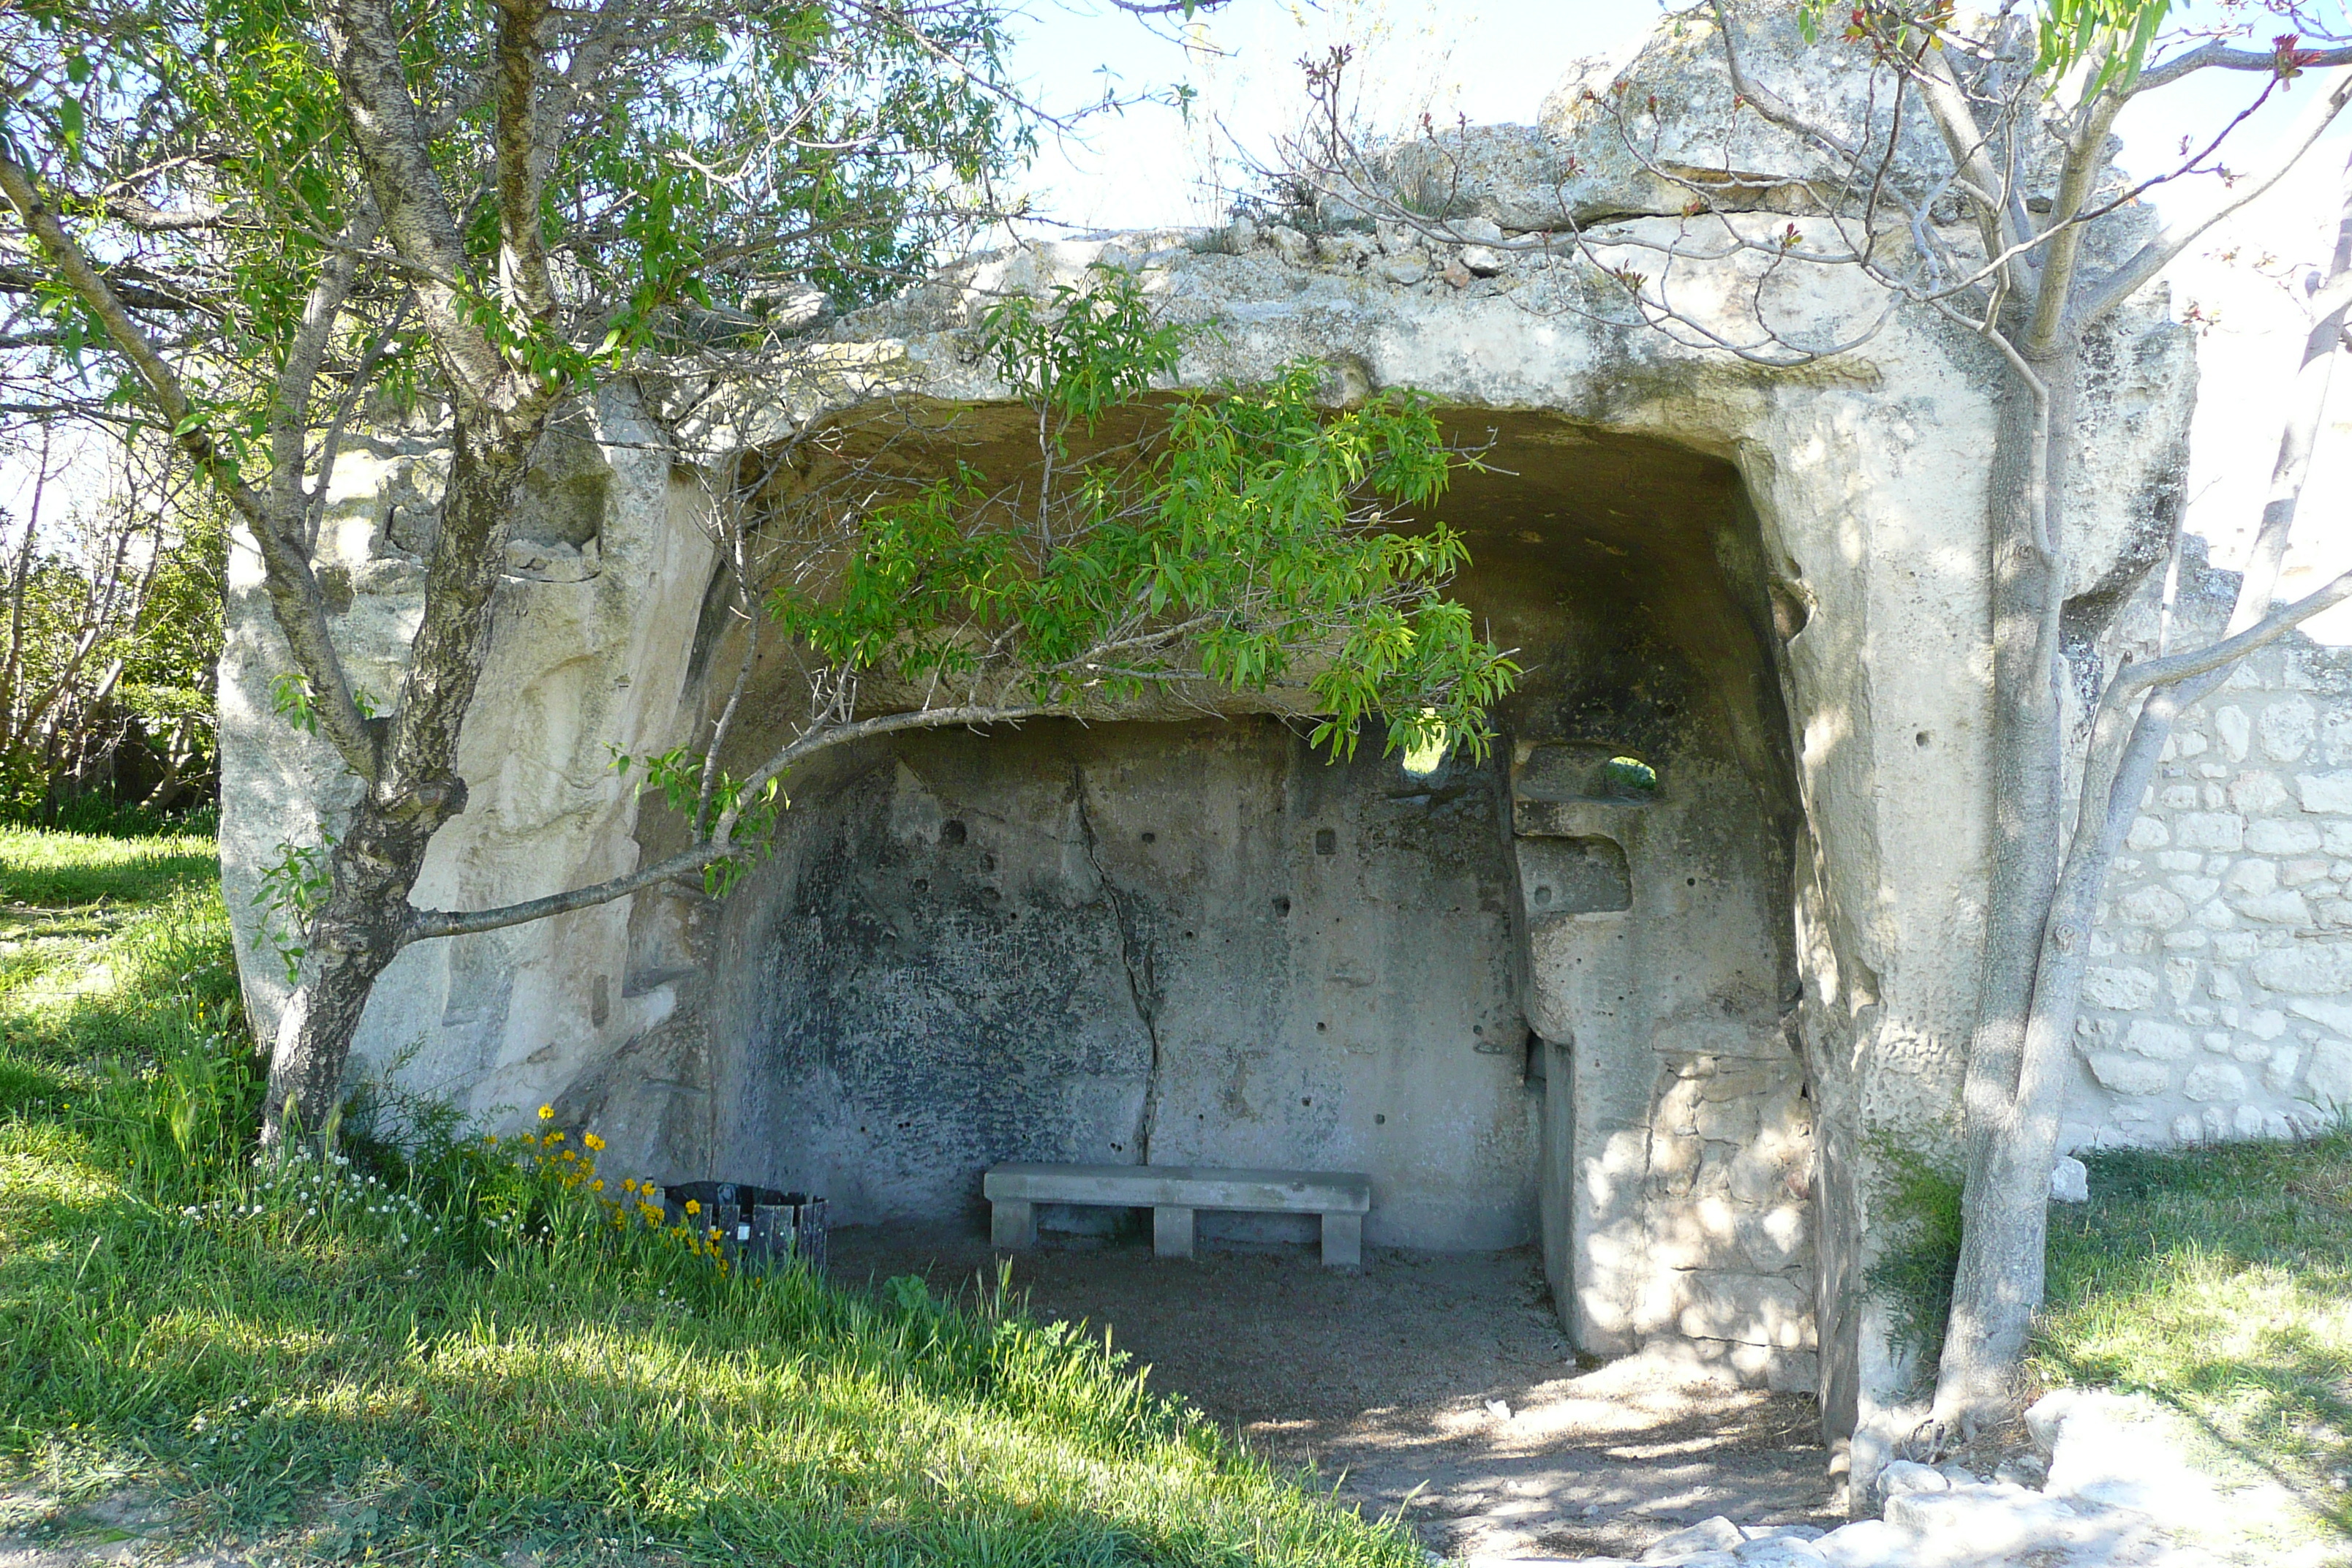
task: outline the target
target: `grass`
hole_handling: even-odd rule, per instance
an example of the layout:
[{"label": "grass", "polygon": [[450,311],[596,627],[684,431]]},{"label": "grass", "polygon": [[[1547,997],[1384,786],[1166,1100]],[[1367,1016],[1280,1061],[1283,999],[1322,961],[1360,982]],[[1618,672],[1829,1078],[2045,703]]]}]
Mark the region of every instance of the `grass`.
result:
[{"label": "grass", "polygon": [[[870,1300],[796,1274],[731,1279],[667,1234],[612,1219],[546,1151],[486,1143],[412,1104],[361,1111],[333,1158],[257,1163],[249,1132],[258,1091],[238,1020],[225,918],[203,841],[91,838],[0,830],[0,870],[16,931],[0,960],[0,1528],[67,1536],[122,1517],[120,1499],[152,1499],[138,1527],[181,1540],[264,1542],[285,1561],[492,1561],[524,1548],[556,1562],[838,1564],[1326,1564],[1403,1568],[1423,1558],[1402,1524],[1366,1521],[1255,1459],[1144,1384],[1100,1339],[1029,1320],[1003,1299],[968,1311],[936,1301],[911,1279]],[[407,1153],[369,1138],[394,1112],[409,1119]]]},{"label": "grass", "polygon": [[2235,1142],[2181,1152],[2118,1152],[2089,1156],[2093,1201],[2081,1208],[2053,1207],[2049,1256],[2049,1295],[2036,1348],[2036,1370],[2046,1383],[2140,1390],[2180,1411],[2240,1457],[2284,1482],[2340,1531],[2352,1532],[2352,1131],[2289,1143]]},{"label": "grass", "polygon": [[58,934],[52,927],[152,903],[179,889],[208,883],[217,871],[213,842],[189,835],[137,838],[50,831],[26,826],[0,826],[0,899],[21,908],[9,911],[13,922],[42,934]]},{"label": "grass", "polygon": [[[2290,1142],[2231,1142],[2182,1150],[2087,1152],[2092,1202],[2051,1208],[2045,1308],[2037,1324],[2032,1371],[2039,1385],[2112,1388],[2146,1394],[2173,1408],[2238,1460],[2284,1484],[2338,1532],[2352,1536],[2352,1125],[2324,1136]],[[1889,1237],[1866,1281],[1885,1305],[1926,1393],[1940,1353],[1960,1235],[1960,1181],[1945,1167],[1895,1144],[1875,1148],[1887,1176],[1877,1204]]]}]

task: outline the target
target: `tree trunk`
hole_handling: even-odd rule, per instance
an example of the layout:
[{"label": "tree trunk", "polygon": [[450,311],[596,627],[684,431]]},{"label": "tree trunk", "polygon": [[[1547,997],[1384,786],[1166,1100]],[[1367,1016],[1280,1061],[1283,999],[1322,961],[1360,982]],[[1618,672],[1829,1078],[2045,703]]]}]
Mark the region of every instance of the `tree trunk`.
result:
[{"label": "tree trunk", "polygon": [[486,412],[461,408],[454,424],[452,472],[427,569],[425,619],[415,638],[394,720],[375,721],[382,761],[375,783],[362,797],[331,852],[329,897],[310,921],[299,985],[280,1021],[270,1070],[266,1135],[275,1142],[289,1101],[305,1129],[317,1128],[340,1100],[352,1042],[373,982],[416,932],[410,896],[434,834],[465,807],[466,789],[455,768],[459,732],[488,651],[494,600],[512,507],[539,435],[539,421],[519,429]]},{"label": "tree trunk", "polygon": [[[1964,1434],[2009,1408],[2032,1312],[2039,1303],[2049,1159],[2039,1137],[2018,1123],[2019,1089],[2030,1058],[2037,974],[2058,871],[2063,778],[2058,670],[2063,567],[2059,543],[2062,457],[2074,407],[2074,345],[2034,367],[2047,390],[2046,405],[2024,386],[2004,402],[1992,468],[1994,861],[1981,964],[1980,999],[1964,1081],[1966,1151],[1962,1245],[1937,1384],[1936,1420]],[[2046,1132],[2054,1144],[2054,1111]]]}]

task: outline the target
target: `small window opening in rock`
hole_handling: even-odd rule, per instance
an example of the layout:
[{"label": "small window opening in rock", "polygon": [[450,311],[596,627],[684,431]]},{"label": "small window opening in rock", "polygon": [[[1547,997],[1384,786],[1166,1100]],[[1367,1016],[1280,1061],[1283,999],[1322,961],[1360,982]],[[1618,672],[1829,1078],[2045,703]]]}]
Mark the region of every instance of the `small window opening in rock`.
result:
[{"label": "small window opening in rock", "polygon": [[1310,1097],[1302,1097],[1301,1103],[1303,1107],[1311,1106],[1312,1101]]},{"label": "small window opening in rock", "polygon": [[941,833],[942,841],[950,845],[961,845],[966,842],[968,836],[966,825],[961,820],[950,819],[942,825]]},{"label": "small window opening in rock", "polygon": [[1291,912],[1292,904],[1290,899],[1286,896],[1278,896],[1273,901],[1273,908],[1277,916],[1286,917]]},{"label": "small window opening in rock", "polygon": [[1474,1035],[1482,1036],[1484,1032],[1482,1025],[1474,1025],[1473,1031]]},{"label": "small window opening in rock", "polygon": [[1336,830],[1328,828],[1318,829],[1315,837],[1315,847],[1317,855],[1328,856],[1336,853],[1337,840]]},{"label": "small window opening in rock", "polygon": [[1696,877],[1686,878],[1686,886],[1696,887]]},{"label": "small window opening in rock", "polygon": [[1425,778],[1435,774],[1443,766],[1450,751],[1453,738],[1448,726],[1435,721],[1435,710],[1423,708],[1421,716],[1424,726],[1419,735],[1409,742],[1402,753],[1402,763],[1403,771],[1410,777]]},{"label": "small window opening in rock", "polygon": [[1543,1042],[1540,1037],[1530,1029],[1527,1034],[1524,1045],[1525,1056],[1523,1076],[1529,1083],[1540,1083],[1546,1080],[1548,1074]]},{"label": "small window opening in rock", "polygon": [[1321,1033],[1328,1032],[1328,1022],[1318,1021],[1316,1026],[1317,1032]]},{"label": "small window opening in rock", "polygon": [[1142,843],[1149,845],[1156,842],[1156,832],[1147,830],[1141,833],[1140,837]]},{"label": "small window opening in rock", "polygon": [[1659,784],[1659,775],[1654,768],[1637,757],[1622,755],[1610,758],[1602,766],[1601,774],[1604,791],[1611,795],[1625,798],[1644,798],[1655,793]]},{"label": "small window opening in rock", "polygon": [[930,885],[928,878],[915,878],[912,883],[913,889],[917,892],[927,892]]},{"label": "small window opening in rock", "polygon": [[1915,744],[1918,747],[1924,749],[1929,747],[1932,742],[1932,732],[1923,730],[1915,735]]},{"label": "small window opening in rock", "polygon": [[1181,933],[1184,940],[1194,940],[1196,932],[1190,931],[1186,931]]},{"label": "small window opening in rock", "polygon": [[1548,886],[1537,886],[1531,896],[1531,901],[1538,908],[1549,907],[1554,896],[1553,889]]}]

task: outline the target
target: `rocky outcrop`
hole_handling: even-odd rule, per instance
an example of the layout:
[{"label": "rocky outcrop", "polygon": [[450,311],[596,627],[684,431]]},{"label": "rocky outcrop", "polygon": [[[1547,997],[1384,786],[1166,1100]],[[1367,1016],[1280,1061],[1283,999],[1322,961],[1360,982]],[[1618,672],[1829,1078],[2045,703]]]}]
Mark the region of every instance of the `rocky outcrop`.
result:
[{"label": "rocky outcrop", "polygon": [[[499,599],[493,658],[460,750],[470,805],[435,841],[417,897],[453,909],[507,902],[625,871],[675,842],[677,827],[609,766],[687,742],[723,694],[730,633],[710,611],[707,482],[797,425],[887,403],[998,440],[1009,400],[971,331],[989,300],[1130,267],[1167,318],[1205,323],[1174,380],[1201,389],[1316,361],[1341,399],[1378,386],[1422,388],[1485,458],[1442,507],[1474,554],[1458,591],[1530,667],[1495,759],[1432,780],[1292,757],[1277,718],[1107,711],[1094,732],[953,737],[845,753],[797,778],[774,854],[726,901],[674,888],[535,926],[411,948],[378,984],[357,1058],[493,1121],[545,1100],[596,1120],[630,1169],[818,1185],[874,1216],[953,1209],[995,1158],[1136,1159],[1173,1148],[1196,1163],[1331,1163],[1375,1173],[1372,1240],[1485,1247],[1540,1236],[1558,1299],[1585,1349],[1682,1353],[1744,1380],[1816,1389],[1865,1475],[1890,1455],[1908,1375],[1858,1284],[1873,1224],[1872,1141],[1948,1138],[1972,1005],[1990,851],[1986,468],[2002,379],[1986,347],[1932,315],[1897,313],[1852,353],[1775,370],[1625,321],[1580,260],[1525,239],[1572,218],[1630,258],[1683,231],[1674,178],[1751,192],[1717,223],[1806,233],[1811,153],[1766,129],[1677,140],[1675,112],[1730,107],[1710,52],[1687,35],[1568,89],[1540,127],[1479,130],[1398,159],[1452,157],[1437,231],[1324,212],[1026,247],[976,259],[814,339],[804,374],[760,388],[657,379],[610,392],[547,451]],[[2325,692],[2284,664],[2265,694],[2216,704],[2200,756],[2189,734],[2118,894],[2084,1056],[2088,1139],[2239,1129],[2352,1079],[2352,1046],[2337,1052],[2335,823],[2347,805]],[[2137,595],[2176,515],[2192,379],[2189,341],[2151,298],[2100,327],[2070,520],[2071,622],[2086,658],[2144,635]],[[332,828],[347,790],[326,751],[272,715],[269,684],[287,667],[249,552],[236,554],[223,678],[224,858],[253,1017],[266,1026],[283,998],[254,891],[268,864]],[[347,662],[379,698],[394,689],[421,600],[416,558],[442,473],[430,431],[382,433],[340,467],[319,551]],[[1793,342],[1839,340],[1880,304],[1865,279],[1831,268],[1770,294],[1776,330]],[[1729,334],[1753,321],[1756,280],[1738,258],[1688,268],[1684,304]],[[1759,36],[1756,57],[1801,91],[1834,94],[1796,52]],[[771,734],[795,694],[772,663],[747,699]],[[1639,170],[1608,149],[1628,115],[1661,141]],[[1651,775],[1634,796],[1606,768],[1622,760]]]}]

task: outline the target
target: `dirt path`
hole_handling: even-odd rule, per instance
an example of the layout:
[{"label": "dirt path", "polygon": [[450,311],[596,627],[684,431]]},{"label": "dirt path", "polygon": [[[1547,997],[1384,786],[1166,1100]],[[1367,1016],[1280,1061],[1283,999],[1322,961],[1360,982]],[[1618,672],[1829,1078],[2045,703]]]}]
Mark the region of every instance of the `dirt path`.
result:
[{"label": "dirt path", "polygon": [[[1742,1523],[1836,1523],[1811,1399],[1683,1384],[1622,1364],[1580,1373],[1557,1322],[1533,1252],[1447,1255],[1368,1248],[1363,1273],[1322,1269],[1306,1247],[1207,1253],[1192,1261],[1158,1261],[1143,1241],[1056,1244],[1016,1258],[1013,1280],[1039,1315],[1109,1326],[1116,1342],[1152,1368],[1153,1385],[1178,1393],[1276,1458],[1344,1478],[1342,1492],[1384,1512],[1406,1502],[1429,1545],[1446,1554],[1635,1554],[1655,1537],[1718,1512]],[[832,1236],[832,1277],[847,1287],[908,1273],[927,1276],[937,1291],[963,1289],[994,1264],[985,1237],[956,1229],[894,1226],[840,1229]]]}]

